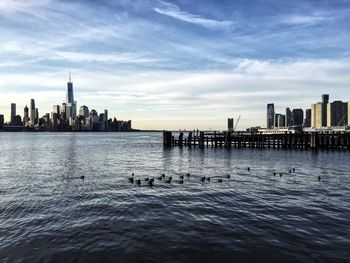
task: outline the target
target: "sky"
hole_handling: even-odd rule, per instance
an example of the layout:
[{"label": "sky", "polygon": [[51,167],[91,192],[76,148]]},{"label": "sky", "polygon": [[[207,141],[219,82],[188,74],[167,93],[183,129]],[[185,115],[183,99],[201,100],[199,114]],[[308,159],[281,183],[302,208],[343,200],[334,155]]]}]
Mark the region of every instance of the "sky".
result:
[{"label": "sky", "polygon": [[275,103],[276,112],[284,112],[286,107],[306,109],[321,99],[321,94],[330,93],[330,100],[350,101],[350,1],[344,0],[250,0],[203,0],[199,1],[181,0],[101,0],[97,1],[19,0],[0,0],[0,113],[5,115],[5,120],[9,120],[11,102],[17,103],[17,114],[23,115],[23,108],[33,97],[41,115],[51,111],[53,105],[62,103],[65,98],[69,71],[71,70],[75,96],[78,106],[85,105],[100,112],[108,108],[110,117],[133,121],[133,128],[146,129],[226,129],[228,117],[240,118],[239,129],[266,124],[266,103]]}]

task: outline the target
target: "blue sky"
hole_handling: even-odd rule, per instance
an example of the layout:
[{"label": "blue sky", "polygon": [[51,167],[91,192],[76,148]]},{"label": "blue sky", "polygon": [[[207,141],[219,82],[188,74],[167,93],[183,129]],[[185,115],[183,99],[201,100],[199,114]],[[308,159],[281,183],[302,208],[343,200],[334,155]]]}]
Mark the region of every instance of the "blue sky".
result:
[{"label": "blue sky", "polygon": [[17,102],[17,112],[23,116],[23,107],[34,97],[41,114],[51,111],[52,105],[64,101],[69,69],[72,71],[76,100],[79,106],[84,104],[99,111],[108,108],[111,115],[121,119],[132,119],[134,128],[155,129],[201,128],[225,129],[227,117],[241,115],[240,128],[256,125],[264,125],[266,104],[274,101],[277,111],[284,111],[285,107],[297,107],[308,108],[312,102],[319,101],[322,93],[330,93],[331,100],[350,100],[350,1],[339,0],[325,1],[274,1],[270,0],[258,1],[208,1],[171,0],[116,1],[0,0],[0,112],[9,118],[10,102]]}]

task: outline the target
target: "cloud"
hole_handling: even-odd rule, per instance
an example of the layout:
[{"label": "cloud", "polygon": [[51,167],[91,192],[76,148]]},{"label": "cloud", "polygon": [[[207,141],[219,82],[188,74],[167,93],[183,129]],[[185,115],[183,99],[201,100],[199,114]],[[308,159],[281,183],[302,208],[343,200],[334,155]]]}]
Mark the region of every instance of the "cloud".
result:
[{"label": "cloud", "polygon": [[158,7],[154,8],[154,11],[160,14],[164,15],[183,21],[193,24],[201,26],[212,29],[224,28],[228,28],[234,25],[235,24],[231,21],[223,20],[221,21],[212,19],[204,18],[202,16],[189,13],[185,11],[181,11],[179,7],[173,4],[162,2],[162,7]]},{"label": "cloud", "polygon": [[[347,95],[348,83],[350,83],[350,60],[312,59],[291,61],[244,59],[238,59],[232,62],[236,65],[229,70],[205,70],[194,72],[153,71],[120,73],[116,70],[112,72],[93,72],[84,69],[80,69],[73,72],[75,95],[79,105],[86,105],[99,111],[109,109],[110,116],[115,116],[119,119],[133,119],[135,128],[151,128],[162,129],[166,126],[173,129],[184,128],[190,129],[197,128],[225,129],[226,117],[242,115],[240,124],[240,128],[258,125],[264,125],[266,103],[275,102],[277,112],[283,112],[285,107],[298,108],[309,108],[312,103],[319,100],[322,93],[330,93],[332,100],[340,99],[346,101],[350,99]],[[7,95],[0,98],[0,112],[9,114],[10,102],[17,102],[18,112],[29,102],[30,98],[35,97],[41,113],[49,112],[54,104],[64,101],[67,77],[67,71],[58,71],[50,74],[37,73],[26,77],[20,74],[0,74],[0,93]]]},{"label": "cloud", "polygon": [[290,25],[315,25],[328,20],[332,19],[332,17],[323,13],[321,14],[303,15],[299,14],[291,15],[283,17],[281,20],[282,23]]}]

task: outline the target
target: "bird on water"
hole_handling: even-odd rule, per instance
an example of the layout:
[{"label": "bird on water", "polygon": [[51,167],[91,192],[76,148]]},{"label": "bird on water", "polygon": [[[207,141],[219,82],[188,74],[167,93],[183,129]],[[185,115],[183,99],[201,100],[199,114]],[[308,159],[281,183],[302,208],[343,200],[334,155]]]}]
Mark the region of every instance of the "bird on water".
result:
[{"label": "bird on water", "polygon": [[218,179],[217,181],[218,183],[222,183],[224,181],[222,179]]},{"label": "bird on water", "polygon": [[171,183],[172,179],[172,177],[170,175],[169,178],[164,182],[169,183]]}]

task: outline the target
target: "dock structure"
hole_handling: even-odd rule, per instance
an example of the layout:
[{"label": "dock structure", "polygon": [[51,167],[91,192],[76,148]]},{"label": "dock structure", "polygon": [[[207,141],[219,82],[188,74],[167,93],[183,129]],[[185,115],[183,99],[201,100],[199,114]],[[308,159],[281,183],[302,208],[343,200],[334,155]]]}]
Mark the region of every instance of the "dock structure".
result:
[{"label": "dock structure", "polygon": [[215,148],[219,147],[230,148],[236,148],[279,149],[302,149],[307,150],[311,149],[315,150],[320,149],[337,149],[350,150],[350,132],[320,132],[273,134],[253,134],[241,132],[187,132],[187,138],[183,132],[181,132],[175,137],[171,131],[163,131],[163,144],[165,147],[180,146],[206,148]]}]

